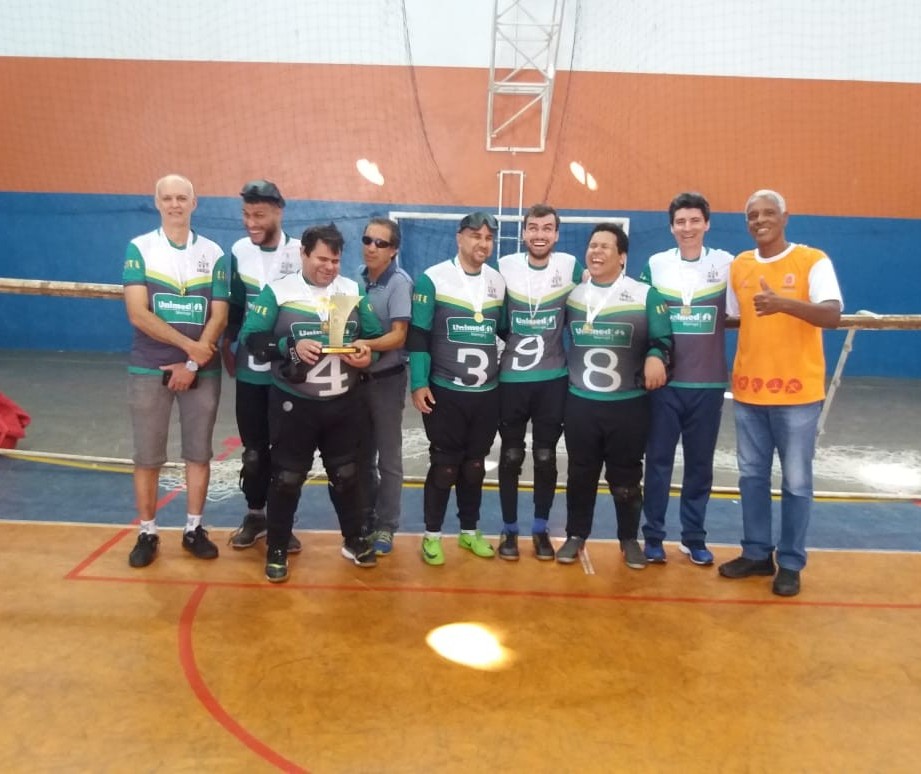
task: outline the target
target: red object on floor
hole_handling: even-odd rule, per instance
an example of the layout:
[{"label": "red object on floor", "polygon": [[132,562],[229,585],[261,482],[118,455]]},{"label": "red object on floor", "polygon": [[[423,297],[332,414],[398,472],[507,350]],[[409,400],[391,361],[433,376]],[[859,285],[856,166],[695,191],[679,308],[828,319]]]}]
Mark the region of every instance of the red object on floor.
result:
[{"label": "red object on floor", "polygon": [[25,436],[25,429],[31,421],[30,414],[0,392],[0,448],[14,448],[19,440]]}]

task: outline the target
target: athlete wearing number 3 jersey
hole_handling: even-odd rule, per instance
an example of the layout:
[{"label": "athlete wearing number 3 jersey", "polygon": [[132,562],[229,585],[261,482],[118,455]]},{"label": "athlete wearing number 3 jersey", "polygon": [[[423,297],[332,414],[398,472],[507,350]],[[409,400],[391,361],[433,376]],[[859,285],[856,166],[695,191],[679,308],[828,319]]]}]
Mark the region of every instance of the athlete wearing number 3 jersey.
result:
[{"label": "athlete wearing number 3 jersey", "polygon": [[535,557],[541,560],[553,560],[554,551],[548,532],[548,520],[557,482],[556,445],[562,433],[563,411],[567,387],[566,357],[563,346],[565,301],[573,287],[581,281],[585,269],[573,255],[553,251],[559,237],[560,218],[553,208],[545,204],[531,206],[523,218],[523,239],[528,250],[499,259],[499,270],[506,282],[506,306],[509,330],[500,366],[500,413],[499,432],[502,440],[499,467],[500,502],[504,526],[498,552],[501,559],[518,560],[518,485],[526,450],[525,438],[528,421],[532,426],[532,451],[534,478],[532,537]]},{"label": "athlete wearing number 3 jersey", "polygon": [[494,549],[478,532],[485,458],[495,438],[498,422],[498,353],[496,335],[505,328],[503,309],[505,282],[497,271],[485,264],[491,254],[498,225],[495,216],[477,211],[461,219],[457,235],[458,255],[427,269],[416,283],[413,295],[411,325],[407,340],[410,362],[413,405],[421,412],[429,443],[430,463],[424,487],[424,534],[421,554],[428,565],[444,564],[441,531],[452,487],[455,487],[461,531],[458,545],[484,558],[494,557]]}]

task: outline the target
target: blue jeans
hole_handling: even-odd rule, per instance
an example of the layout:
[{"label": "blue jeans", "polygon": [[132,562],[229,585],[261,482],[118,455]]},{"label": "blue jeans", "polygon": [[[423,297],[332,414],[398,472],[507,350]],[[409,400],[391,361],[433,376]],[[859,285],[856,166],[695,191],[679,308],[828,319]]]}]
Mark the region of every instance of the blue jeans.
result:
[{"label": "blue jeans", "polygon": [[775,548],[772,535],[771,470],[775,448],[779,455],[782,473],[781,526],[776,558],[779,567],[800,571],[806,564],[806,537],[813,496],[813,459],[815,454],[817,427],[822,405],[822,401],[803,405],[764,406],[735,402],[735,411],[739,481],[743,518],[742,556],[755,560],[762,560],[770,556]]},{"label": "blue jeans", "polygon": [[684,469],[679,511],[682,542],[689,547],[706,541],[705,518],[713,481],[713,460],[718,438],[724,395],[723,388],[679,388],[666,386],[649,393],[651,421],[646,451],[646,465],[644,495],[644,537],[651,541],[663,541],[666,536],[665,524],[676,449],[680,437],[683,449]]}]

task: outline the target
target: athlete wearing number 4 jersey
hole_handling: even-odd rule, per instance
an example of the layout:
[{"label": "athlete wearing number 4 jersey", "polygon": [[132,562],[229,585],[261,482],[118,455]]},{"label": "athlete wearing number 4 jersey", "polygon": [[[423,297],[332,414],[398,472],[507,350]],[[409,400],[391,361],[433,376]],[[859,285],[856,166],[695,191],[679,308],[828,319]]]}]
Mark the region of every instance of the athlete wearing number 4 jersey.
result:
[{"label": "athlete wearing number 4 jersey", "polygon": [[591,531],[598,481],[602,469],[614,500],[618,537],[627,567],[643,570],[647,562],[637,539],[642,505],[642,463],[649,423],[648,390],[660,389],[666,383],[672,345],[668,307],[655,289],[624,274],[628,245],[627,234],[616,224],[599,224],[592,233],[586,255],[586,265],[592,280],[575,287],[566,304],[566,326],[572,340],[568,355],[569,385],[564,418],[564,428],[568,459],[566,543],[556,552],[558,562],[573,563]]},{"label": "athlete wearing number 4 jersey", "polygon": [[518,560],[518,485],[525,456],[527,423],[531,421],[534,480],[532,539],[536,559],[553,560],[554,551],[548,532],[548,520],[557,482],[556,445],[562,433],[563,414],[567,385],[566,358],[563,345],[565,301],[573,287],[581,281],[585,269],[573,255],[552,251],[559,238],[559,216],[551,206],[540,204],[531,207],[524,216],[523,237],[527,251],[499,259],[499,270],[506,282],[506,309],[509,328],[499,376],[500,419],[499,432],[502,440],[499,467],[500,500],[504,527],[499,549],[501,559]]},{"label": "athlete wearing number 4 jersey", "polygon": [[410,360],[413,405],[421,412],[429,443],[430,463],[424,487],[425,533],[422,546],[423,560],[432,566],[445,563],[440,535],[451,491],[455,487],[461,531],[458,545],[484,558],[494,557],[494,549],[477,531],[485,467],[484,462],[495,437],[498,423],[498,353],[496,335],[505,328],[503,309],[505,283],[500,273],[485,264],[492,252],[498,225],[494,215],[476,212],[462,218],[457,233],[458,255],[427,269],[417,282],[413,294],[411,326],[407,340]]},{"label": "athlete wearing number 4 jersey", "polygon": [[[356,389],[361,369],[371,364],[371,350],[358,340],[380,336],[381,326],[355,281],[338,276],[344,240],[334,224],[307,229],[302,236],[303,273],[292,274],[268,284],[255,301],[239,334],[258,361],[271,362],[272,383],[269,398],[269,420],[272,472],[267,501],[267,543],[266,578],[274,583],[288,579],[287,556],[294,514],[315,453],[319,449],[329,480],[329,494],[339,519],[343,540],[342,555],[361,567],[375,565],[373,546],[362,536],[358,480],[358,450],[363,429],[361,401]],[[336,332],[330,329],[340,315],[344,326],[342,344],[356,343],[357,352],[339,354],[323,352]]]}]

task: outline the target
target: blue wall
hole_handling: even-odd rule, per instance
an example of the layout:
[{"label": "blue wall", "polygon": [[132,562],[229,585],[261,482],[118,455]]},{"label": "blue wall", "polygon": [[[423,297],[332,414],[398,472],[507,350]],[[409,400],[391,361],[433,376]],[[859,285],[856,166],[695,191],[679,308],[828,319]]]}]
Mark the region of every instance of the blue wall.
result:
[{"label": "blue wall", "polygon": [[[0,257],[0,276],[119,284],[125,247],[132,237],[155,228],[159,221],[151,196],[75,195],[0,193],[0,231],[3,247]],[[844,294],[847,314],[864,308],[882,314],[911,314],[920,313],[921,263],[916,256],[921,239],[921,220],[792,216],[787,232],[789,239],[823,248],[834,260]],[[22,296],[0,293],[0,348],[99,351],[123,351],[130,345],[130,329],[120,301]],[[306,225],[333,220],[347,237],[343,273],[355,278],[361,262],[359,239],[368,216],[386,215],[389,209],[435,211],[432,207],[370,205],[339,202],[291,201],[285,211],[285,228],[298,235]],[[921,377],[921,343],[916,332],[865,331],[858,335],[845,374],[855,376]],[[435,234],[407,222],[401,261],[413,276],[429,265],[453,254],[453,223],[444,222]],[[631,219],[629,274],[636,276],[648,255],[674,245],[665,212],[622,212]],[[228,198],[202,198],[192,221],[196,229],[228,249],[242,234],[239,199]],[[742,214],[715,213],[707,243],[736,253],[752,246]],[[559,248],[582,257],[590,226],[564,225]],[[828,366],[833,369],[845,333],[826,334]],[[589,217],[600,212],[565,212]]]}]

